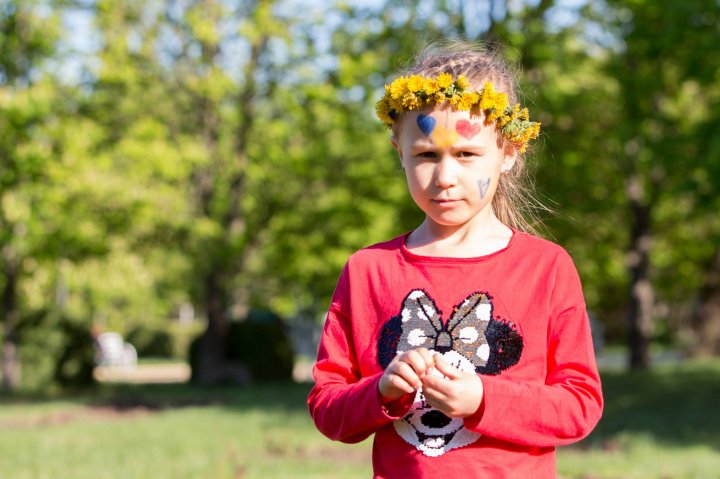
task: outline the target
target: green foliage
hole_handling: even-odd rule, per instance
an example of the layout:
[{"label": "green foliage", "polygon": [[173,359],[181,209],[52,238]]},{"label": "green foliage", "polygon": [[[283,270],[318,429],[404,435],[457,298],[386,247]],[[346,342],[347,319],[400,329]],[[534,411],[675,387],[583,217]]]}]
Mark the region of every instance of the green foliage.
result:
[{"label": "green foliage", "polygon": [[24,318],[18,331],[22,369],[22,390],[47,392],[63,388],[93,385],[94,352],[92,338],[88,326],[76,319],[59,313],[44,311],[36,311]]},{"label": "green foliage", "polygon": [[125,338],[125,341],[133,345],[135,348],[139,357],[171,357],[173,353],[172,341],[171,336],[167,331],[161,329],[148,327],[143,325],[139,325],[131,329]]},{"label": "green foliage", "polygon": [[294,353],[282,319],[274,314],[257,310],[251,312],[245,321],[233,322],[230,327],[227,337],[229,345],[228,351],[229,359],[242,362],[248,367],[253,379],[260,382],[291,379],[294,360]]},{"label": "green foliage", "polygon": [[125,340],[135,347],[139,358],[164,358],[187,359],[191,341],[202,331],[203,326],[198,322],[192,325],[160,323],[156,325],[139,324],[132,328],[125,336]]},{"label": "green foliage", "polygon": [[[225,358],[234,364],[240,364],[246,367],[252,380],[258,382],[265,382],[291,379],[294,362],[294,353],[283,320],[277,315],[268,311],[252,310],[245,320],[232,322],[229,326],[226,336],[227,345]],[[194,373],[198,369],[200,336],[191,343],[189,353],[190,364]]]}]

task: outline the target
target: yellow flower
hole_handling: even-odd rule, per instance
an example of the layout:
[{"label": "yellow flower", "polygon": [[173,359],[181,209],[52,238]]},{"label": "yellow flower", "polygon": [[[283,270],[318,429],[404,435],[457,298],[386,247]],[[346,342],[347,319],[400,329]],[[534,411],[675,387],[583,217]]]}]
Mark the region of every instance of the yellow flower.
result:
[{"label": "yellow flower", "polygon": [[390,108],[400,113],[403,109],[403,97],[397,98],[398,99],[391,97],[387,99],[390,106]]},{"label": "yellow flower", "polygon": [[[503,113],[501,113],[497,118],[497,120],[496,120],[498,128],[504,128],[506,125],[512,121],[512,117]],[[495,112],[493,112],[494,116]]]},{"label": "yellow flower", "polygon": [[402,102],[403,107],[409,110],[419,109],[421,103],[419,98],[412,92],[409,92],[404,95]]},{"label": "yellow flower", "polygon": [[476,92],[463,93],[463,102],[465,109],[469,110],[479,103],[480,99],[480,95]]},{"label": "yellow flower", "polygon": [[504,93],[495,91],[492,83],[486,82],[484,86],[479,104],[481,110],[490,112],[487,116],[487,121],[494,121],[502,116],[508,104],[507,95]]},{"label": "yellow flower", "polygon": [[423,89],[425,93],[429,96],[433,96],[432,95],[440,90],[438,83],[435,79],[427,78],[426,78],[424,82]]},{"label": "yellow flower", "polygon": [[410,92],[414,93],[422,91],[424,86],[424,77],[417,75],[413,75],[408,78],[407,83],[407,88]]},{"label": "yellow flower", "polygon": [[389,126],[393,125],[394,120],[392,118],[389,113],[391,108],[387,100],[384,98],[376,104],[376,113],[379,119],[384,123]]},{"label": "yellow flower", "polygon": [[470,86],[470,82],[468,80],[464,75],[460,75],[457,79],[456,83],[459,88],[461,89],[465,89],[469,87]]},{"label": "yellow flower", "polygon": [[399,77],[388,86],[386,86],[386,91],[390,93],[391,97],[394,99],[399,99],[403,97],[407,91],[407,77]]},{"label": "yellow flower", "polygon": [[431,98],[428,99],[428,103],[431,103],[439,105],[446,101],[446,96],[444,92],[445,91],[437,91],[439,92],[434,93]]},{"label": "yellow flower", "polygon": [[439,75],[438,74],[437,81],[439,88],[443,89],[447,89],[448,88],[452,85],[453,81],[452,75],[448,73],[443,73]]},{"label": "yellow flower", "polygon": [[462,98],[461,94],[456,94],[449,98],[449,101],[453,108],[457,110],[461,110]]}]

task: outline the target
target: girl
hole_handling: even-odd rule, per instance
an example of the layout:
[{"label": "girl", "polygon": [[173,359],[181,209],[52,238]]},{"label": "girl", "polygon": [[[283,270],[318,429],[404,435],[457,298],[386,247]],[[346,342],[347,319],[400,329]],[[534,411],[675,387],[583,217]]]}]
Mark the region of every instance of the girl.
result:
[{"label": "girl", "polygon": [[539,136],[539,123],[530,121],[527,110],[516,104],[516,84],[507,65],[498,57],[461,43],[448,47],[427,49],[406,74],[392,81],[376,108],[379,117],[392,131],[391,141],[398,153],[413,200],[425,214],[425,221],[414,231],[354,253],[343,270],[331,302],[314,371],[316,383],[307,401],[317,428],[331,439],[354,444],[374,434],[373,465],[375,478],[555,478],[555,447],[579,440],[590,432],[601,416],[602,396],[580,281],[570,256],[559,246],[527,233],[530,227],[517,210],[522,203],[523,154],[529,141]]}]

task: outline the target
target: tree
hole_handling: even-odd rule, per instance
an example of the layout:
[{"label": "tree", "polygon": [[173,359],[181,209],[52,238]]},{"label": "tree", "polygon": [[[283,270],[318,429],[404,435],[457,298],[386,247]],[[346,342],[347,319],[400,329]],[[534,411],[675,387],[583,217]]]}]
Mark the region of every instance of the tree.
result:
[{"label": "tree", "polygon": [[35,186],[43,182],[44,172],[51,158],[51,144],[43,128],[56,100],[51,82],[37,67],[52,54],[58,34],[56,18],[38,15],[34,2],[7,1],[0,5],[0,241],[0,289],[0,315],[3,325],[2,366],[2,383],[4,388],[15,389],[20,385],[20,363],[18,351],[17,330],[22,314],[20,284],[27,268],[25,259],[34,257],[35,235],[32,220],[34,206],[31,192]]}]

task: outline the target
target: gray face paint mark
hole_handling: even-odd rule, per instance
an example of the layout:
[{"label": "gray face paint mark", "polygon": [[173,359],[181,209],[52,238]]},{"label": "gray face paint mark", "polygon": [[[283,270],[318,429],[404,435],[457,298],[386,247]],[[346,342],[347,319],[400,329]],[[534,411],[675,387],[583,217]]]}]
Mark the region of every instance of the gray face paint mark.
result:
[{"label": "gray face paint mark", "polygon": [[480,194],[481,199],[484,199],[488,191],[490,184],[490,178],[485,179],[487,180],[479,180],[477,183],[479,188]]}]

